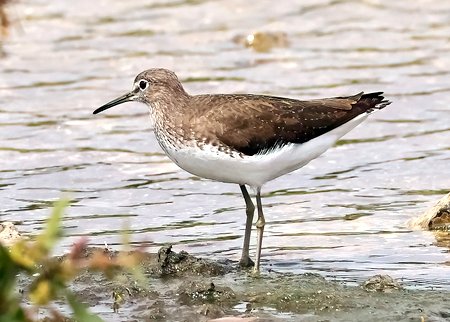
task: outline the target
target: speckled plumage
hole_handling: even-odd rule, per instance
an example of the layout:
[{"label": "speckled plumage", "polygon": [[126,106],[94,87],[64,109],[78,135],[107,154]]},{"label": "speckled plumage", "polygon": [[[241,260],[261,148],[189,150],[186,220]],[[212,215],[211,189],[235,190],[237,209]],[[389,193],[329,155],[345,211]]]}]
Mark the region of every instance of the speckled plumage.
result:
[{"label": "speckled plumage", "polygon": [[367,94],[361,93],[352,96],[310,100],[306,101],[280,97],[246,94],[226,94],[198,95],[192,96],[186,93],[174,73],[163,69],[152,69],[139,74],[135,80],[148,79],[152,90],[143,98],[137,100],[144,101],[151,106],[150,111],[155,124],[155,130],[161,133],[158,137],[171,136],[167,140],[172,142],[177,149],[185,142],[197,142],[199,148],[206,144],[217,146],[222,152],[238,152],[244,155],[250,155],[259,154],[285,145],[289,143],[304,143],[345,123],[360,114],[385,107],[389,102],[384,99],[380,92]]}]

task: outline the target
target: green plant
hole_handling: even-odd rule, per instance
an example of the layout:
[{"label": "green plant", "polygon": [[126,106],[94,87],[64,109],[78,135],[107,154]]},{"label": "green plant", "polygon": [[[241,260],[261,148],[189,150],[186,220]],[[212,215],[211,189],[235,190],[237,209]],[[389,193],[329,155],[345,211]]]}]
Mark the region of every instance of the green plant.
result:
[{"label": "green plant", "polygon": [[[82,270],[93,270],[103,272],[110,278],[114,277],[114,273],[121,269],[125,269],[132,272],[138,279],[142,279],[142,275],[135,270],[139,260],[139,252],[128,253],[124,252],[113,258],[99,250],[87,258],[82,255],[87,246],[87,239],[82,239],[75,243],[69,254],[62,259],[55,258],[51,256],[52,249],[62,236],[61,221],[65,209],[69,204],[68,200],[60,200],[55,203],[51,215],[47,221],[44,231],[34,240],[30,241],[22,239],[14,244],[8,249],[0,244],[0,322],[33,322],[33,308],[27,308],[22,305],[17,287],[17,274],[27,274],[32,280],[27,294],[35,309],[47,305],[54,299],[64,297],[73,311],[73,320],[87,322],[97,322],[102,321],[98,316],[90,312],[85,305],[79,302],[73,292],[69,290],[68,285]],[[52,321],[65,321],[66,319],[59,311],[51,310],[52,316],[48,318]]]}]

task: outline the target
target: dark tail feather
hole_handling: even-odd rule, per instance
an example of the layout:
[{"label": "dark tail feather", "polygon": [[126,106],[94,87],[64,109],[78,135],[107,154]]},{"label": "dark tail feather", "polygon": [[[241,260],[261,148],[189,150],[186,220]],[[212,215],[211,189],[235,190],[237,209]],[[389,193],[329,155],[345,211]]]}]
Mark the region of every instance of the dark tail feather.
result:
[{"label": "dark tail feather", "polygon": [[362,94],[360,98],[356,104],[362,107],[369,113],[377,109],[379,110],[382,109],[391,103],[390,101],[385,99],[383,95],[382,96],[383,92],[372,92],[374,93]]}]

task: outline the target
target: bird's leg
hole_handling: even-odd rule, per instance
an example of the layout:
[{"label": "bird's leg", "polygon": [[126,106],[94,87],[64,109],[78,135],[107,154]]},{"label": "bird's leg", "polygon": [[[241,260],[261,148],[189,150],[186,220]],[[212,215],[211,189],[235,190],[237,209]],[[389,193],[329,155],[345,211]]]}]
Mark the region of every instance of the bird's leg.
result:
[{"label": "bird's leg", "polygon": [[258,273],[259,269],[261,253],[263,235],[265,223],[265,219],[263,213],[261,199],[260,190],[262,189],[259,187],[257,188],[256,199],[257,203],[258,219],[256,223],[257,233],[257,243],[256,260],[256,264],[254,267],[254,273]]},{"label": "bird's leg", "polygon": [[245,201],[246,207],[246,222],[244,240],[242,251],[242,254],[240,262],[240,267],[249,267],[254,266],[254,262],[250,259],[249,254],[249,247],[251,232],[254,213],[255,207],[247,190],[245,185],[240,185],[240,188]]}]

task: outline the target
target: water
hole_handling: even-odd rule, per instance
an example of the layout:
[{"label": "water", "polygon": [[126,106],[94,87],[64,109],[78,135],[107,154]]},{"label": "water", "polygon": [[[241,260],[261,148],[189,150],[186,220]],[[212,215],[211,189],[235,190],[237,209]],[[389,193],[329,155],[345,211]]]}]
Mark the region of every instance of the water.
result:
[{"label": "water", "polygon": [[[18,19],[2,49],[8,54],[0,59],[0,219],[17,222],[20,230],[32,235],[39,233],[54,201],[66,192],[74,201],[64,220],[67,236],[61,247],[69,246],[80,236],[89,236],[92,244],[120,245],[123,228],[131,228],[133,244],[146,243],[150,252],[167,243],[202,257],[239,259],[245,220],[245,207],[237,185],[221,184],[197,178],[177,168],[162,153],[152,132],[145,106],[133,103],[120,106],[98,116],[90,115],[95,108],[130,89],[134,75],[148,67],[165,67],[176,71],[190,93],[248,92],[307,98],[314,98],[383,90],[394,103],[343,138],[334,148],[302,169],[267,184],[262,190],[267,222],[264,241],[263,268],[297,273],[315,272],[353,284],[379,272],[403,279],[409,286],[449,288],[448,248],[437,246],[433,232],[410,231],[406,223],[429,207],[449,190],[450,128],[450,3],[443,1],[276,1],[245,2],[241,1],[78,1],[75,5],[65,1],[39,1],[15,3],[9,14]],[[232,40],[256,32],[285,32],[290,46],[259,53]],[[252,235],[252,254],[256,237]]]}]

